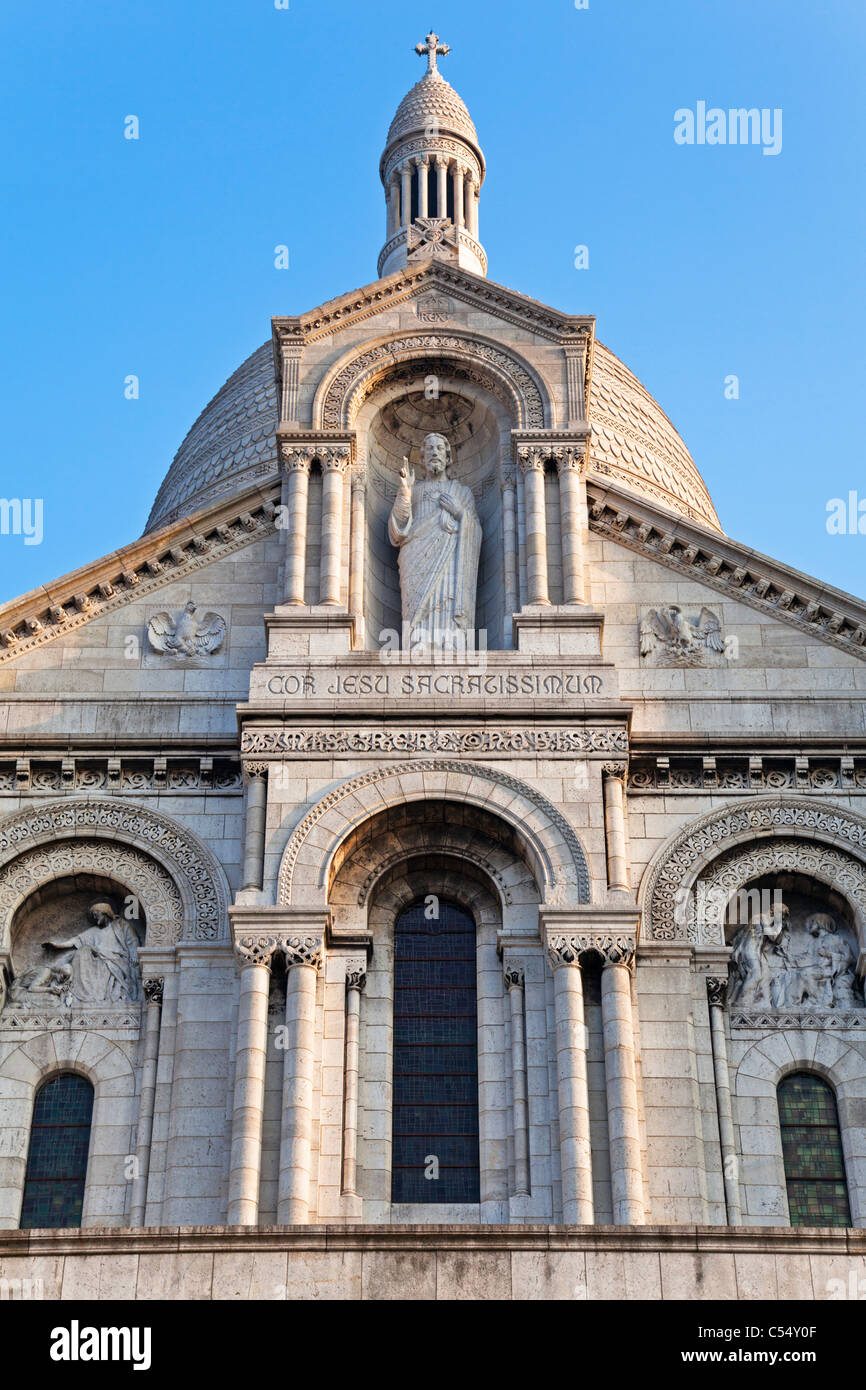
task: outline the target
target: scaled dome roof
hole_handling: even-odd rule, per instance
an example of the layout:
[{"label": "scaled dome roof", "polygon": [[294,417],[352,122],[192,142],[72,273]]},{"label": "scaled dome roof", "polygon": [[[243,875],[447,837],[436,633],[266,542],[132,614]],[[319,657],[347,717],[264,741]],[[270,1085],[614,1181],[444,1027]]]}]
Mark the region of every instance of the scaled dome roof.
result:
[{"label": "scaled dome roof", "polygon": [[435,121],[442,133],[455,134],[477,147],[478,139],[476,129],[465,104],[457,92],[438,71],[426,72],[401,101],[389,128],[386,146],[413,133],[427,131]]},{"label": "scaled dome roof", "polygon": [[[250,355],[203,410],[181,445],[158,492],[145,530],[150,531],[248,488],[278,472],[275,433],[279,419],[271,342],[267,342]],[[721,532],[721,527],[706,486],[685,445],[670,420],[644,386],[614,354],[596,342],[589,410],[592,427],[590,472],[621,485],[678,514]]]}]

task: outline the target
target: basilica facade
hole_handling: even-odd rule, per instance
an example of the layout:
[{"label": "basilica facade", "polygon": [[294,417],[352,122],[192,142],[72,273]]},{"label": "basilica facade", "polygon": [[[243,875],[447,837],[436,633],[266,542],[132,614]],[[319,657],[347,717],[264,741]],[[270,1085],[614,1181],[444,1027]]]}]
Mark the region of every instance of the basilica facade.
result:
[{"label": "basilica facade", "polygon": [[42,1280],[45,1296],[196,1297],[825,1297],[840,1270],[866,1271],[866,604],[726,535],[696,465],[664,411],[596,335],[595,317],[561,312],[489,280],[479,224],[485,160],[469,110],[438,69],[448,49],[433,33],[418,49],[427,70],[396,109],[379,166],[387,217],[376,280],[296,316],[283,316],[202,412],[170,466],[141,539],[0,608],[0,1277]]}]

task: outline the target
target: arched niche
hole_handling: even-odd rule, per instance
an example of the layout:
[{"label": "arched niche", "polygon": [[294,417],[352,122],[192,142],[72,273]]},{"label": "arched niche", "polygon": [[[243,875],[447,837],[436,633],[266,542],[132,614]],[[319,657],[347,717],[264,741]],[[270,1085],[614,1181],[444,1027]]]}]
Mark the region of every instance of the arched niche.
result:
[{"label": "arched niche", "polygon": [[399,367],[382,379],[361,410],[356,425],[359,452],[366,460],[367,494],[367,576],[365,600],[365,627],[372,647],[382,646],[382,632],[400,632],[402,619],[397,552],[388,538],[388,520],[405,457],[417,471],[423,438],[432,431],[447,436],[453,453],[450,475],[471,490],[482,531],[475,610],[476,645],[501,650],[505,641],[504,582],[504,545],[501,494],[503,464],[510,458],[510,432],[515,422],[504,398],[487,384],[466,381],[460,373],[437,359],[426,360],[411,368]]}]

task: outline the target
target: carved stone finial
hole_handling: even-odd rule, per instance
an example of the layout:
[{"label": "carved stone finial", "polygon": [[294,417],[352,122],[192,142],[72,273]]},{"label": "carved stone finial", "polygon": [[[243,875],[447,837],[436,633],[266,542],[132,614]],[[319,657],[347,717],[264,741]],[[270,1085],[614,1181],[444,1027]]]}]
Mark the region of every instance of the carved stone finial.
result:
[{"label": "carved stone finial", "polygon": [[416,54],[427,57],[428,64],[427,73],[434,73],[438,71],[436,62],[437,56],[447,56],[450,51],[450,45],[440,42],[438,34],[431,31],[423,43],[418,43],[415,47]]}]

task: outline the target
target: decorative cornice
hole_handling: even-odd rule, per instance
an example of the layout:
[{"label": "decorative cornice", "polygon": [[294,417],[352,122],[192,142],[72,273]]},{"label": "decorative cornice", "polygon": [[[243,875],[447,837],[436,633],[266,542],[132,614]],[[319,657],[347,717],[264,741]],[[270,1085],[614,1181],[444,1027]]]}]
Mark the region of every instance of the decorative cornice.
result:
[{"label": "decorative cornice", "polygon": [[108,556],[0,607],[0,664],[10,660],[162,588],[272,533],[280,488],[254,488],[147,535]]},{"label": "decorative cornice", "polygon": [[613,488],[601,488],[588,479],[589,529],[763,613],[795,626],[810,635],[866,660],[866,602],[825,585],[682,517],[655,508]]},{"label": "decorative cornice", "polygon": [[403,270],[327,302],[296,318],[275,317],[272,321],[275,338],[280,341],[300,334],[304,342],[312,342],[364,321],[397,304],[407,302],[424,290],[435,287],[444,289],[476,310],[487,310],[501,319],[557,342],[576,344],[582,339],[591,345],[595,323],[595,316],[570,316],[459,267],[432,261]]}]

